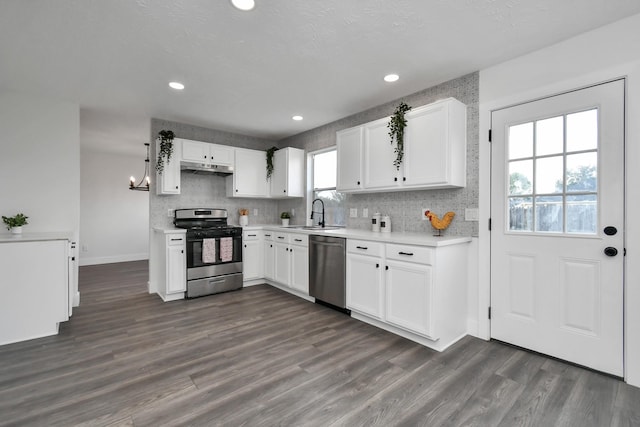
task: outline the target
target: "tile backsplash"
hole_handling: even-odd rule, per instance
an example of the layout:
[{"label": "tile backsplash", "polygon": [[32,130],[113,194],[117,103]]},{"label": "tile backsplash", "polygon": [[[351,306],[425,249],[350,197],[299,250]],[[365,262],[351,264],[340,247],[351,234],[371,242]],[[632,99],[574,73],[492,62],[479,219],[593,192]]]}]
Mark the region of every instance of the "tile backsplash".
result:
[{"label": "tile backsplash", "polygon": [[[155,195],[154,180],[152,181],[149,200],[150,206],[150,227],[168,227],[172,225],[172,219],[168,215],[169,209],[191,208],[198,207],[225,208],[228,212],[230,224],[238,224],[239,220],[238,209],[243,208],[249,209],[249,224],[275,224],[280,222],[277,201],[265,199],[230,198],[226,196],[226,186],[225,177],[206,174],[194,174],[188,171],[181,171],[181,195]],[[163,129],[170,129],[175,133],[176,137],[244,148],[264,150],[277,143],[275,141],[236,134],[158,119],[152,119],[151,126],[151,141],[155,140],[158,132]],[[151,144],[152,171],[155,166],[155,144]],[[257,209],[257,215],[253,214]]]},{"label": "tile backsplash", "polygon": [[[476,72],[438,85],[280,141],[256,138],[152,118],[151,137],[153,141],[160,129],[172,129],[177,137],[239,147],[264,150],[274,145],[281,147],[292,146],[310,152],[335,145],[337,131],[389,116],[401,100],[416,108],[452,96],[467,105],[467,186],[461,189],[403,191],[361,194],[347,194],[346,199],[345,214],[348,228],[370,229],[372,215],[377,212],[391,216],[392,231],[434,233],[429,221],[421,220],[423,208],[429,208],[439,216],[449,211],[455,212],[456,216],[444,235],[478,235],[478,221],[465,221],[465,208],[478,208],[479,188],[478,177],[479,105],[479,73]],[[195,175],[185,171],[181,174],[182,194],[173,196],[157,196],[152,184],[150,199],[150,227],[171,225],[171,218],[167,217],[168,209],[196,207],[222,207],[228,209],[230,223],[238,224],[238,209],[245,208],[250,210],[249,224],[278,224],[280,212],[295,209],[296,214],[291,220],[291,224],[304,224],[307,217],[306,198],[286,200],[238,199],[226,197],[224,177],[205,175]],[[349,218],[349,209],[357,209],[358,218]],[[361,217],[363,208],[368,209],[368,218]],[[155,158],[155,147],[152,143],[152,158]],[[256,208],[259,215],[253,215]]]},{"label": "tile backsplash", "polygon": [[[363,229],[369,229],[372,215],[376,212],[390,216],[393,231],[430,233],[434,231],[429,222],[421,219],[422,208],[429,208],[440,217],[449,210],[457,213],[451,225],[443,234],[450,235],[478,235],[478,221],[465,221],[465,208],[478,208],[479,186],[478,142],[479,138],[479,73],[476,72],[441,84],[394,101],[359,113],[280,141],[279,146],[291,146],[304,149],[308,152],[336,145],[336,132],[390,115],[401,100],[412,106],[422,106],[444,98],[453,97],[467,105],[467,184],[465,188],[459,189],[425,190],[359,194],[348,194],[346,198],[345,215],[348,227]],[[306,212],[306,199],[279,201],[278,211],[294,209],[298,212]],[[349,209],[357,209],[358,218],[349,218]],[[362,208],[368,208],[369,218],[362,218]],[[301,217],[296,223],[305,222]]]}]

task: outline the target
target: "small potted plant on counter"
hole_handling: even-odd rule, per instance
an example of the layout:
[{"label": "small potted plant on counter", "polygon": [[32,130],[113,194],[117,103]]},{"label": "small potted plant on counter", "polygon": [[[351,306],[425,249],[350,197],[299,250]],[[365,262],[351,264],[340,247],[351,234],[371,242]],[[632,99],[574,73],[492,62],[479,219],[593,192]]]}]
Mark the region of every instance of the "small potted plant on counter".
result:
[{"label": "small potted plant on counter", "polygon": [[287,227],[289,224],[289,223],[291,216],[289,212],[286,211],[281,213],[280,217],[282,221],[282,225],[283,227]]},{"label": "small potted plant on counter", "polygon": [[16,214],[18,215],[11,217],[2,216],[2,220],[10,231],[14,234],[22,234],[22,226],[27,225],[28,221],[27,222],[28,217],[21,213]]}]

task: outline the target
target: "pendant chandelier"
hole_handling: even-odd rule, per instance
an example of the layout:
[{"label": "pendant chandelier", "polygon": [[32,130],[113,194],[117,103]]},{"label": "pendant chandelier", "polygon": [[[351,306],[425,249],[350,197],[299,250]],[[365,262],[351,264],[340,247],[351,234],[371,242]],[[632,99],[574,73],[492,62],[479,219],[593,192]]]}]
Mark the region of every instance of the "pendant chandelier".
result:
[{"label": "pendant chandelier", "polygon": [[150,143],[145,143],[146,148],[147,152],[145,162],[145,167],[144,174],[140,182],[136,185],[135,181],[136,181],[134,176],[130,176],[129,188],[130,190],[143,191],[149,191],[150,180],[149,175],[149,166],[150,162],[149,155],[149,149]]}]

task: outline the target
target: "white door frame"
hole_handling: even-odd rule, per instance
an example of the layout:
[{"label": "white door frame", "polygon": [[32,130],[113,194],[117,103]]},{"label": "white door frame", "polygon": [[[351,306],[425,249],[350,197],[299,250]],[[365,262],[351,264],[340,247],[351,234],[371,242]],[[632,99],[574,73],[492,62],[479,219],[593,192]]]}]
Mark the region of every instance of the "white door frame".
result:
[{"label": "white door frame", "polygon": [[[629,96],[630,75],[640,80],[640,63],[634,66],[624,65],[579,76],[552,84],[542,86],[488,102],[479,103],[479,213],[478,268],[477,330],[470,330],[471,334],[484,339],[490,339],[490,321],[488,317],[488,308],[490,304],[490,256],[491,244],[488,226],[491,210],[491,148],[488,139],[492,111],[534,100],[563,93],[622,78],[626,79],[625,107],[625,182],[640,182],[640,172],[628,167],[628,159],[640,154],[640,147],[635,146],[639,141],[629,140],[630,128],[636,126],[628,121],[630,114],[629,104],[635,99]],[[629,253],[624,266],[625,287],[624,318],[625,327],[624,334],[624,380],[632,384],[640,387],[640,363],[633,362],[634,358],[640,358],[640,326],[634,326],[633,322],[640,318],[640,300],[636,300],[640,295],[634,291],[634,299],[629,299],[627,284],[640,281],[640,269],[632,269],[636,277],[628,275],[634,260]],[[630,213],[640,205],[630,203],[638,190],[626,186],[625,195],[625,219],[628,223]],[[630,232],[634,229],[625,224],[626,237],[625,248],[633,246],[629,241]],[[633,87],[632,92],[640,98],[640,88]],[[640,136],[640,129],[634,128],[633,135]],[[480,79],[481,101],[482,99],[482,77]],[[633,351],[629,350],[630,334]],[[637,255],[635,262],[640,262],[640,254]],[[633,366],[628,370],[630,360]]]}]

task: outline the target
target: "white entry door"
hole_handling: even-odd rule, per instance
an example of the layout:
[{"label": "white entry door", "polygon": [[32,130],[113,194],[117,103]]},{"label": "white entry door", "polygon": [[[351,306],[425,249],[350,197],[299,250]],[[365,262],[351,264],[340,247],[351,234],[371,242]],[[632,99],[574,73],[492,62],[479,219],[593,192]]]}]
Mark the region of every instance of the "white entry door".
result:
[{"label": "white entry door", "polygon": [[624,80],[619,80],[492,112],[491,281],[491,337],[618,376],[623,376],[623,282],[624,242]]}]

